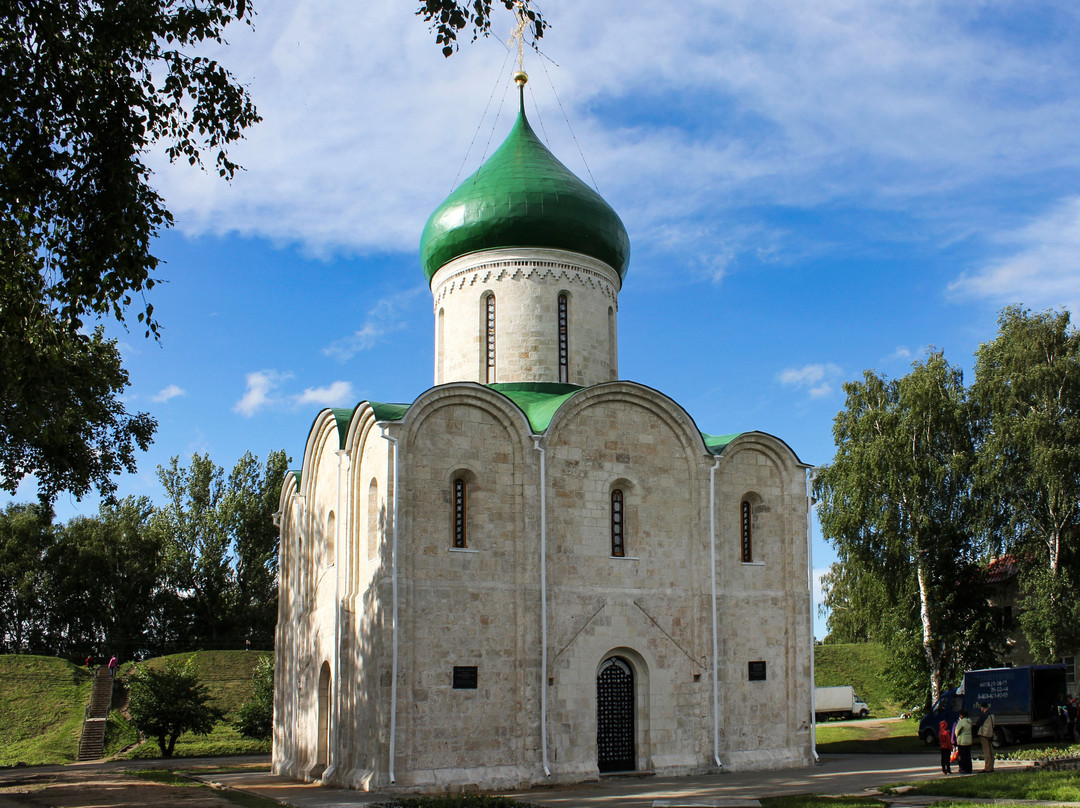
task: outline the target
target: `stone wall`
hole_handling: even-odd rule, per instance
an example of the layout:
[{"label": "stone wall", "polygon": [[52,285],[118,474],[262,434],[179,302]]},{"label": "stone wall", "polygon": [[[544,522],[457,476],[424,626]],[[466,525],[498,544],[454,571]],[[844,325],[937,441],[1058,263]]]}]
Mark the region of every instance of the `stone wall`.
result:
[{"label": "stone wall", "polygon": [[[558,296],[564,292],[568,298],[568,383],[586,386],[617,379],[617,297],[620,281],[617,273],[605,264],[583,255],[557,250],[494,250],[467,255],[446,265],[432,278],[436,322],[435,385],[456,381],[493,382],[560,382],[559,363]],[[495,377],[489,380],[486,367],[485,300],[490,293],[495,295]]]},{"label": "stone wall", "polygon": [[[348,491],[337,494],[337,444],[329,433],[309,443],[302,496],[283,496],[282,601],[278,653],[278,702],[281,718],[275,736],[275,771],[366,788],[430,789],[501,788],[551,781],[578,781],[597,777],[597,672],[608,657],[624,659],[633,673],[635,769],[670,774],[712,771],[717,750],[723,766],[734,769],[810,763],[810,597],[807,567],[805,468],[780,440],[751,432],[731,442],[718,460],[707,453],[693,421],[676,403],[651,389],[623,381],[582,390],[559,409],[537,448],[521,410],[486,387],[445,385],[426,391],[388,431],[397,442],[401,492],[394,491],[392,446],[379,436],[370,411],[360,408],[349,431]],[[344,566],[341,658],[335,695],[340,711],[328,772],[318,772],[318,672],[323,661],[333,663],[334,614],[316,570],[330,510],[347,500],[339,535]],[[398,645],[394,783],[390,779],[393,624],[392,533],[395,496],[398,510]],[[467,480],[467,547],[453,548],[453,479]],[[616,487],[625,495],[625,557],[612,557],[611,492]],[[753,502],[753,561],[741,561],[740,502]],[[719,750],[713,744],[713,620],[718,630]],[[476,688],[454,688],[454,668],[476,668]],[[541,700],[546,695],[548,774],[544,770]],[[547,603],[546,677],[541,636],[541,603]],[[303,608],[303,583],[314,585],[312,606]],[[370,525],[377,531],[374,556],[368,557]],[[313,532],[310,541],[299,538],[304,523]]]}]

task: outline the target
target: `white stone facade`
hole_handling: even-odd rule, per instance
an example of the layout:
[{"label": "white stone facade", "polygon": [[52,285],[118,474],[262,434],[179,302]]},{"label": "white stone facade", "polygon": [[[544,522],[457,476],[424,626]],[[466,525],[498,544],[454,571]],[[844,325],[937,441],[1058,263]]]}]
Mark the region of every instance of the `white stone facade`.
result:
[{"label": "white stone facade", "polygon": [[[579,253],[550,249],[499,249],[469,254],[446,264],[431,279],[436,321],[435,384],[472,380],[481,384],[524,382],[566,383],[587,386],[617,379],[617,297],[621,282],[618,274],[602,262]],[[493,374],[487,373],[485,318],[487,297],[494,295],[496,315]],[[558,296],[566,297],[567,314],[565,338],[568,354],[564,376],[560,377]]]},{"label": "white stone facade", "polygon": [[[302,472],[288,476],[281,498],[280,606],[276,653],[274,771],[364,789],[441,790],[500,788],[594,779],[602,772],[599,748],[627,727],[630,758],[620,769],[668,774],[805,765],[812,762],[811,594],[809,577],[807,468],[781,440],[759,432],[742,433],[714,454],[689,415],[677,403],[649,387],[616,379],[617,272],[592,258],[556,250],[496,250],[465,256],[446,265],[432,280],[436,317],[436,384],[403,411],[363,401],[351,412],[325,410],[315,421],[305,448]],[[484,295],[496,294],[496,382],[558,382],[560,339],[568,340],[570,383],[584,387],[566,398],[540,429],[509,396],[484,385]],[[625,683],[625,702],[597,688],[603,670]],[[559,337],[557,298],[569,295],[569,328]],[[614,491],[618,491],[621,557],[613,550]],[[612,708],[621,716],[614,731],[597,715]],[[747,503],[751,546],[743,547],[743,502]],[[463,506],[455,503],[456,480],[462,480]]]}]

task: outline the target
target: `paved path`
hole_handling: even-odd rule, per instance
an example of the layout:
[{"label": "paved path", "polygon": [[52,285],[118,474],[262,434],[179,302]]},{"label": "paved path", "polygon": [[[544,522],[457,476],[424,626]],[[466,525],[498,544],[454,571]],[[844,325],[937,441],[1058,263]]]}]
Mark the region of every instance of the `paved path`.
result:
[{"label": "paved path", "polygon": [[[733,772],[693,777],[638,777],[606,778],[597,783],[535,788],[526,791],[505,793],[527,804],[552,808],[607,808],[684,808],[702,806],[713,808],[750,808],[760,797],[802,793],[832,794],[860,794],[883,785],[931,779],[941,776],[937,755],[822,755],[819,765],[805,768],[760,772]],[[252,792],[298,808],[343,808],[370,804],[385,800],[387,796],[302,783],[260,772],[242,772],[208,776],[202,778],[221,786]],[[900,808],[929,804],[927,798],[899,798]],[[998,770],[1027,766],[998,761]]]}]

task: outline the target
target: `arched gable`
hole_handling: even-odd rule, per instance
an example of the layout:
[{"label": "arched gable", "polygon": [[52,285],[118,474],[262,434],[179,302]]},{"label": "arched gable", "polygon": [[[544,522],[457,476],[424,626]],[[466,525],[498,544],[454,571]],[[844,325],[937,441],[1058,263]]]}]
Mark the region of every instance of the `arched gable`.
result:
[{"label": "arched gable", "polygon": [[486,386],[470,382],[459,382],[433,387],[421,394],[409,408],[400,422],[403,439],[407,441],[418,433],[427,418],[442,407],[460,405],[478,407],[493,416],[503,427],[512,438],[515,445],[515,463],[521,462],[523,452],[532,448],[532,429],[524,412],[506,396]]},{"label": "arched gable", "polygon": [[779,473],[790,473],[798,468],[806,469],[811,466],[802,462],[786,442],[771,434],[759,431],[743,432],[735,437],[722,448],[720,454],[725,460],[729,460],[742,451],[753,450],[764,454],[775,467]]},{"label": "arched gable", "polygon": [[579,417],[587,408],[601,403],[612,402],[635,405],[644,408],[659,418],[669,427],[688,457],[709,455],[702,434],[691,416],[675,401],[657,390],[635,382],[617,381],[592,386],[581,390],[567,399],[552,416],[545,433],[549,441],[568,423]]}]

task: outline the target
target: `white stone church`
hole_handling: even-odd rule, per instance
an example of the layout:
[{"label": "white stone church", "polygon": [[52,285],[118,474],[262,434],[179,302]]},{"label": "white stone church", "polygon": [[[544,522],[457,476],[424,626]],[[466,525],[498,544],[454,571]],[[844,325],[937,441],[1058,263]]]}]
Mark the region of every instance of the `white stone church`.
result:
[{"label": "white stone church", "polygon": [[434,300],[434,385],[405,405],[368,401],[319,413],[307,438],[301,470],[287,475],[280,504],[280,601],[276,645],[274,772],[292,777],[371,790],[489,789],[586,780],[613,773],[683,774],[806,765],[812,762],[812,606],[809,565],[808,468],[782,440],[763,432],[706,435],[680,405],[652,387],[618,378],[617,302],[630,260],[628,235],[615,210],[556,159],[532,131],[523,108],[503,145],[431,214],[421,240],[421,259]]}]

